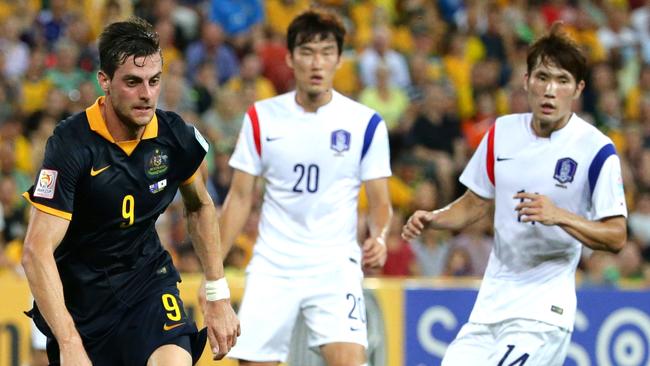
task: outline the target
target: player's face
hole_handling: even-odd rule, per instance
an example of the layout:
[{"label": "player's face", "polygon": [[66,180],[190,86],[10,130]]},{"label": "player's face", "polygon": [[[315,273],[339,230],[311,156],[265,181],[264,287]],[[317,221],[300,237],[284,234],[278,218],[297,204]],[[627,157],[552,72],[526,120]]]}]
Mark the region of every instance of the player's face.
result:
[{"label": "player's face", "polygon": [[153,118],[160,91],[160,82],[162,70],[162,59],[159,53],[147,56],[135,58],[131,56],[121,65],[116,70],[111,80],[101,72],[99,78],[100,84],[105,92],[107,99],[121,122],[131,128],[138,128],[146,126]]},{"label": "player's face", "polygon": [[311,41],[302,44],[296,47],[291,54],[287,56],[287,63],[293,70],[296,83],[296,90],[300,93],[306,93],[309,97],[313,98],[325,93],[329,93],[332,87],[334,75],[340,64],[340,57],[338,53],[338,45],[333,37],[322,39],[318,37]]},{"label": "player's face", "polygon": [[556,125],[560,126],[570,118],[572,113],[572,105],[574,101],[579,98],[584,86],[584,80],[577,84],[573,75],[566,70],[559,67],[553,63],[544,63],[540,62],[530,73],[526,75],[524,87],[528,94],[528,101],[533,113],[534,121],[543,125],[551,126]]}]

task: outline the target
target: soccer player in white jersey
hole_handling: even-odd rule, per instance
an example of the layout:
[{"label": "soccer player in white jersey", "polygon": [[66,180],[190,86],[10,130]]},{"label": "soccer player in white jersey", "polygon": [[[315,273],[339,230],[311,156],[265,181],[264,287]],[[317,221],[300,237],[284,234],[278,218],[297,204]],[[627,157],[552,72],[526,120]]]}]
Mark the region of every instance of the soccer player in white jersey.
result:
[{"label": "soccer player in white jersey", "polygon": [[[256,178],[261,177],[266,184],[258,235],[252,260],[247,269],[246,287],[239,313],[243,334],[228,356],[240,360],[240,365],[275,365],[286,360],[293,326],[299,313],[303,315],[310,332],[308,345],[321,353],[328,365],[364,365],[367,338],[362,287],[362,266],[375,267],[383,265],[386,257],[385,236],[392,212],[387,183],[390,172],[387,127],[376,112],[332,90],[334,74],[340,64],[345,30],[338,16],[321,10],[310,10],[295,18],[288,28],[287,41],[289,52],[286,61],[293,70],[296,82],[295,91],[255,103],[248,111],[230,164],[235,171],[220,221],[224,252],[229,249],[250,213]],[[369,237],[360,244],[357,240],[357,201],[362,181],[366,186],[369,205]]]},{"label": "soccer player in white jersey", "polygon": [[414,239],[425,228],[458,230],[486,215],[494,207],[495,242],[478,296],[468,322],[464,325],[448,348],[442,366],[474,365],[507,366],[549,366],[562,365],[567,354],[576,311],[575,272],[583,246],[596,250],[619,252],[626,240],[626,211],[619,159],[610,139],[572,112],[572,103],[580,96],[585,84],[586,61],[576,45],[561,34],[556,24],[548,34],[531,45],[528,52],[525,85],[532,113],[509,115],[498,118],[483,140],[459,179],[468,189],[464,195],[446,207],[432,212],[416,211],[403,228],[403,238]]}]

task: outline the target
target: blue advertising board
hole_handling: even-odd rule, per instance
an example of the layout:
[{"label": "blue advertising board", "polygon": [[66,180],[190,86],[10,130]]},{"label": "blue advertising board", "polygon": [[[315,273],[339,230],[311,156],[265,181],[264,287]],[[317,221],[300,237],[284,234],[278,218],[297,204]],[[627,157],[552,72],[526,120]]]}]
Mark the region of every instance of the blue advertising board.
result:
[{"label": "blue advertising board", "polygon": [[[583,289],[578,291],[578,309],[572,341],[564,366],[650,366],[650,292],[610,289]],[[405,290],[405,342],[404,346],[406,366],[435,366],[440,365],[445,349],[468,318],[477,294],[476,289],[445,289],[411,288]]]}]

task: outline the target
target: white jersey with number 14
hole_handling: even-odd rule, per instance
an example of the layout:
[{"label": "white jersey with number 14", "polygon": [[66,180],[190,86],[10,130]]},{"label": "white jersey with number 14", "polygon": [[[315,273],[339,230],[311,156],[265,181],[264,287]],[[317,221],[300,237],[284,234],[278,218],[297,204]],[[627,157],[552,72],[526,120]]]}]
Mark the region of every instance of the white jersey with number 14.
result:
[{"label": "white jersey with number 14", "polygon": [[552,133],[549,138],[538,137],[531,128],[532,113],[503,116],[499,118],[485,137],[461,176],[460,181],[477,195],[495,200],[494,236],[495,242],[480,290],[470,318],[471,322],[489,324],[515,318],[540,320],[572,331],[576,309],[575,273],[583,245],[559,226],[548,226],[535,222],[523,222],[514,207],[521,201],[512,197],[518,192],[538,193],[547,196],[556,206],[591,220],[627,215],[619,158],[610,139],[594,127],[574,114],[565,127]]}]

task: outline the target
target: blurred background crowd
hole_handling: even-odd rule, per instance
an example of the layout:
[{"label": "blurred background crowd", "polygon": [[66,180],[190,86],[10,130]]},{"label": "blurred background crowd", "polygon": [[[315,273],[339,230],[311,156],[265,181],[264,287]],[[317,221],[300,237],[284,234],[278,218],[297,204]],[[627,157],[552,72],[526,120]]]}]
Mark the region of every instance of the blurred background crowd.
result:
[{"label": "blurred background crowd", "polygon": [[[399,235],[405,219],[416,209],[432,209],[447,204],[465,190],[456,180],[486,131],[500,114],[528,112],[526,94],[523,88],[527,46],[558,20],[564,21],[564,29],[584,50],[591,68],[583,96],[575,105],[575,112],[612,137],[622,161],[629,213],[629,242],[620,254],[586,253],[578,269],[582,286],[614,286],[622,282],[650,287],[650,1],[638,0],[316,0],[1,0],[0,7],[0,250],[0,270],[21,274],[20,254],[30,207],[19,195],[30,187],[40,166],[47,138],[61,119],[85,109],[102,93],[95,79],[98,66],[97,37],[104,25],[136,14],[153,24],[160,37],[164,61],[164,76],[159,108],[173,110],[195,124],[212,145],[207,161],[208,185],[215,204],[220,207],[227,193],[232,172],[228,165],[245,111],[252,102],[292,90],[292,72],[286,65],[285,31],[292,18],[313,4],[333,9],[343,17],[348,33],[334,89],[377,110],[388,124],[393,174],[389,183],[395,212],[388,240],[388,260],[384,269],[368,274],[378,276],[482,276],[493,242],[489,217],[460,232],[426,231],[421,238],[408,244]],[[162,240],[181,271],[193,272],[201,270],[185,229],[182,203],[178,199],[156,223]],[[243,233],[226,259],[227,271],[242,272],[251,256],[255,239],[263,187]],[[359,207],[362,213],[367,205],[362,196]],[[364,235],[362,214],[360,236]]]}]

